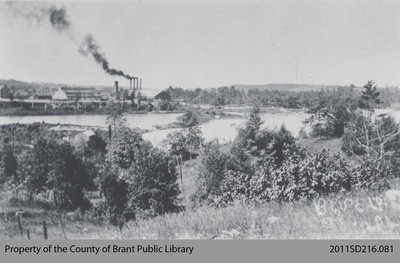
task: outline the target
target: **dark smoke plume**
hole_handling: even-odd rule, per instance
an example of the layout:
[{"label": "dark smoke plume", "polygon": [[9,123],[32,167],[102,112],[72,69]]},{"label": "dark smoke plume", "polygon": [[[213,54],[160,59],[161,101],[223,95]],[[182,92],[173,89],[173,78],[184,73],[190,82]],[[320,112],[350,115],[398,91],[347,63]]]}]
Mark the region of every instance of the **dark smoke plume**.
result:
[{"label": "dark smoke plume", "polygon": [[70,23],[67,19],[66,10],[64,9],[58,9],[53,7],[49,11],[49,18],[51,23],[56,29],[60,31],[69,29]]},{"label": "dark smoke plume", "polygon": [[109,63],[103,54],[101,54],[99,50],[101,46],[99,46],[91,35],[87,35],[82,43],[82,44],[79,50],[80,53],[86,56],[89,54],[93,57],[98,64],[100,64],[105,71],[106,72],[111,75],[115,75],[122,76],[128,79],[132,79],[132,77],[124,73],[123,71],[112,68],[110,68]]},{"label": "dark smoke plume", "polygon": [[[71,22],[68,19],[66,9],[62,8],[57,8],[56,6],[45,3],[35,2],[31,3],[17,2],[5,2],[8,6],[15,14],[20,15],[29,20],[33,20],[37,22],[37,23],[41,23],[44,19],[48,19],[53,28],[60,32],[70,31]],[[90,34],[85,36],[79,49],[79,53],[80,53],[86,56],[90,54],[94,59],[97,63],[101,65],[103,69],[107,74],[120,76],[124,77],[128,79],[134,78],[124,73],[123,71],[112,68],[110,68],[109,63],[105,57],[100,51],[100,47],[94,39]]]}]

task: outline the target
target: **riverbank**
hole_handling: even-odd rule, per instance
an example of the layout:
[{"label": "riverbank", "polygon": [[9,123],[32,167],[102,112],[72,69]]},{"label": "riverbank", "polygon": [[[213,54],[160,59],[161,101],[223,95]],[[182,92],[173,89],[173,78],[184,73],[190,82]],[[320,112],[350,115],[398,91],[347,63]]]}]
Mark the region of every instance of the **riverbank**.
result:
[{"label": "riverbank", "polygon": [[[64,109],[37,109],[17,108],[14,107],[10,108],[6,108],[2,107],[4,108],[0,108],[0,116],[51,116],[58,115],[62,116],[69,115],[108,115],[112,113],[110,110],[104,109],[88,110],[80,109],[76,110],[76,109],[72,110]],[[128,110],[124,112],[127,114],[145,114],[150,112],[153,113],[165,114],[166,113],[182,113],[185,111],[182,109],[178,110],[163,111],[155,110],[151,111],[141,110]]]}]

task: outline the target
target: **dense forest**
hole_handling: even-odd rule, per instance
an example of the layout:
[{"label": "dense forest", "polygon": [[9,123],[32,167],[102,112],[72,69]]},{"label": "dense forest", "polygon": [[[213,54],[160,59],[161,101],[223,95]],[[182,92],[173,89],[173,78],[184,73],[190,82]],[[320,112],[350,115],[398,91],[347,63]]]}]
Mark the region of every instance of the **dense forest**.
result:
[{"label": "dense forest", "polygon": [[[187,103],[204,104],[209,104],[217,106],[232,104],[259,104],[263,106],[275,106],[291,108],[309,108],[316,104],[323,99],[327,100],[339,98],[356,98],[357,102],[363,103],[359,100],[362,90],[354,85],[342,87],[330,87],[319,91],[289,90],[250,89],[246,90],[234,88],[235,86],[206,89],[198,88],[194,90],[170,87],[166,90],[174,100],[182,101]],[[396,102],[400,102],[400,88],[379,88],[381,102],[384,107]]]}]

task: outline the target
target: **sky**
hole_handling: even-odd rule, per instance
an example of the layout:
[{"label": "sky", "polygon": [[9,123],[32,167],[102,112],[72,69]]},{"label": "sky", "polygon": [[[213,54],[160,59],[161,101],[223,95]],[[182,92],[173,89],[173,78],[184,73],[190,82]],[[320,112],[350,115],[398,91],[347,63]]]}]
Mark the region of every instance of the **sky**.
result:
[{"label": "sky", "polygon": [[[129,1],[87,1],[49,2],[59,7],[64,7],[71,23],[68,32],[59,32],[52,27],[47,18],[40,22],[18,15],[4,2],[0,2],[0,79],[16,79],[31,82],[45,82],[100,85],[112,85],[116,79],[123,86],[129,85],[129,81],[123,78],[105,74],[101,67],[90,57],[85,57],[77,51],[85,34],[90,33],[97,41],[104,56],[108,59],[110,66],[141,78],[145,89],[164,89],[171,85],[186,88],[204,88],[240,84],[295,83],[333,85],[362,85],[372,79],[380,86],[400,86],[400,1],[378,0],[292,0],[245,0],[133,0]],[[42,5],[37,2],[26,2],[27,11],[30,5]]]}]

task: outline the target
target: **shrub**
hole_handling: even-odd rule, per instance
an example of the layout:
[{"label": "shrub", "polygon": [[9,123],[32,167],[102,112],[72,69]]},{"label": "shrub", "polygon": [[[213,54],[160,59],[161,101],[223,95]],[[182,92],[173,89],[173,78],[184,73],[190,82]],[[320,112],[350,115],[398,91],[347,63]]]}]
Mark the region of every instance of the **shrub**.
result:
[{"label": "shrub", "polygon": [[175,156],[181,156],[183,160],[185,160],[189,159],[189,155],[190,155],[188,147],[187,139],[185,136],[182,132],[172,132],[174,133],[169,133],[167,137],[163,142],[163,147],[166,148],[170,155]]},{"label": "shrub", "polygon": [[0,159],[2,163],[1,167],[2,169],[2,178],[0,178],[0,180],[4,182],[8,179],[16,179],[17,175],[17,171],[18,165],[17,159],[14,154],[13,150],[11,146],[12,145],[6,145],[4,146],[2,154],[0,155]]},{"label": "shrub", "polygon": [[85,210],[89,208],[90,204],[89,200],[84,197],[83,189],[88,181],[88,175],[83,163],[74,153],[73,147],[68,142],[60,143],[40,139],[35,145],[33,150],[22,156],[21,166],[19,172],[24,185],[29,194],[29,198],[32,199],[34,193],[37,194],[49,191],[53,193],[53,202],[55,208],[65,210],[74,210],[78,208]]},{"label": "shrub", "polygon": [[356,113],[353,117],[351,122],[347,123],[345,128],[343,137],[342,142],[342,151],[349,155],[362,155],[366,153],[369,146],[369,142],[366,138],[373,137],[373,124],[370,118],[359,113]]},{"label": "shrub", "polygon": [[[244,128],[239,129],[238,134],[235,140],[235,143],[240,147],[246,150],[252,150],[254,147],[257,148],[257,143],[256,138],[257,134],[260,130],[262,123],[260,116],[260,111],[261,113],[259,106],[255,105],[257,106],[254,106],[250,113],[247,121]],[[268,134],[263,134],[266,135]]]},{"label": "shrub", "polygon": [[342,150],[349,155],[362,155],[366,154],[370,156],[373,155],[378,158],[389,157],[400,150],[400,133],[399,124],[390,116],[384,115],[380,115],[373,118],[360,112],[355,114],[351,122],[346,125],[345,132],[343,137]]},{"label": "shrub", "polygon": [[99,212],[106,211],[106,215],[109,220],[112,224],[122,226],[124,222],[135,218],[135,216],[131,214],[125,212],[126,210],[128,195],[128,184],[123,180],[118,177],[118,167],[108,159],[105,163],[101,170],[101,176],[99,176],[100,191],[104,195],[105,199],[104,204]]},{"label": "shrub", "polygon": [[372,159],[366,159],[357,165],[353,166],[346,162],[339,154],[333,155],[325,150],[316,154],[303,158],[295,154],[288,156],[279,168],[276,167],[272,159],[255,168],[254,173],[248,173],[241,171],[227,171],[227,175],[221,183],[221,191],[212,194],[208,196],[208,201],[218,206],[223,206],[235,201],[255,202],[270,201],[291,201],[312,198],[333,193],[346,192],[354,189],[359,190],[363,189],[381,191],[388,187],[387,179],[390,175],[390,169],[383,164],[378,163]]},{"label": "shrub", "polygon": [[209,145],[205,150],[204,158],[203,158],[200,169],[196,184],[197,184],[197,189],[195,195],[195,199],[204,199],[211,195],[218,195],[222,194],[221,183],[224,179],[226,175],[229,160],[227,159],[229,158],[227,154],[222,152],[217,145]]},{"label": "shrub", "polygon": [[389,188],[389,185],[387,179],[391,176],[393,171],[389,163],[385,161],[381,161],[374,159],[365,157],[361,163],[356,166],[352,169],[352,183],[355,188],[362,189],[368,189],[377,191],[381,191]]},{"label": "shrub", "polygon": [[171,157],[162,152],[143,140],[139,134],[134,133],[133,135],[127,134],[120,138],[114,146],[110,148],[106,158],[105,166],[103,167],[100,181],[101,189],[105,197],[111,223],[116,224],[138,217],[147,217],[178,210],[177,199],[179,193],[179,189],[177,183],[177,174]]}]

